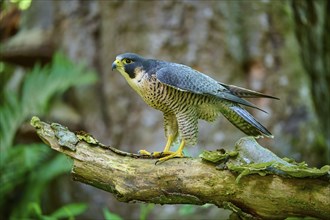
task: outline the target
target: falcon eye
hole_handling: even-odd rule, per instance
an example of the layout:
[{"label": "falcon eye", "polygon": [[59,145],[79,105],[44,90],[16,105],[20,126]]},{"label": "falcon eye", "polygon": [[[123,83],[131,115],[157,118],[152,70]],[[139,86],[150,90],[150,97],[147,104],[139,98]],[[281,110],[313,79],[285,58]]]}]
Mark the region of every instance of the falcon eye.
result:
[{"label": "falcon eye", "polygon": [[132,63],[132,60],[128,59],[126,59],[123,61],[127,64]]}]

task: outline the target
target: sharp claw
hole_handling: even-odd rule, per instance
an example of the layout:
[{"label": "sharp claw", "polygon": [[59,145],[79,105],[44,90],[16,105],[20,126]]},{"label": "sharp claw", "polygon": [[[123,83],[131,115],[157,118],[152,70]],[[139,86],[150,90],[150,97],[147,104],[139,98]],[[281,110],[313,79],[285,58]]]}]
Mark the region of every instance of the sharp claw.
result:
[{"label": "sharp claw", "polygon": [[185,156],[181,153],[174,152],[174,153],[168,155],[157,160],[156,164],[159,162],[164,162],[170,159],[175,158],[181,158]]},{"label": "sharp claw", "polygon": [[151,152],[151,153],[145,150],[141,150],[137,152],[142,156],[148,156],[150,158],[159,158],[155,163],[155,165],[166,161],[173,158],[180,158],[184,157],[182,151],[178,151],[174,152],[170,151],[160,152]]}]

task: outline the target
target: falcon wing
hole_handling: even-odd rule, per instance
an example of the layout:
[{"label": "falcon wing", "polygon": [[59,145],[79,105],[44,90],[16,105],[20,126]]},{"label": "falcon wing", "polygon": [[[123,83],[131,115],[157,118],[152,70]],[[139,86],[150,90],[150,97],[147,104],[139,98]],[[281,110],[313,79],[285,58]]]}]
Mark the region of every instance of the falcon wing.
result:
[{"label": "falcon wing", "polygon": [[[215,96],[221,99],[224,99],[230,101],[250,107],[255,108],[264,112],[266,112],[253,104],[239,97],[239,94],[236,94],[229,89],[232,88],[227,86],[227,85],[220,83],[208,76],[202,73],[187,66],[179,64],[171,63],[167,63],[164,66],[156,71],[156,78],[162,83],[182,91],[186,91],[199,94]],[[248,90],[244,90],[245,92]]]}]

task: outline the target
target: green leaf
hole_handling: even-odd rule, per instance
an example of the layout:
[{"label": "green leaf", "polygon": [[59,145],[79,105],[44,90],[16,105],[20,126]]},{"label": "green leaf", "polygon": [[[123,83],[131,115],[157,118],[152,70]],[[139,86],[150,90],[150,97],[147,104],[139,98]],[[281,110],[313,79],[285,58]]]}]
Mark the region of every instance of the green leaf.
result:
[{"label": "green leaf", "polygon": [[154,208],[154,204],[141,204],[140,209],[140,220],[146,220],[148,215],[149,215],[149,214]]},{"label": "green leaf", "polygon": [[105,220],[122,220],[122,218],[118,215],[110,212],[107,208],[103,208],[103,213]]},{"label": "green leaf", "polygon": [[50,181],[61,174],[69,172],[71,168],[72,161],[63,155],[57,155],[52,159],[48,161],[43,161],[43,164],[39,164],[38,168],[28,176],[25,185],[25,191],[29,193],[24,194],[12,212],[11,219],[24,219],[28,218],[31,214],[26,208],[26,205],[33,202],[38,203],[40,202],[40,197],[45,188]]},{"label": "green leaf", "polygon": [[0,149],[2,153],[6,153],[5,150],[12,146],[14,135],[23,122],[32,115],[44,115],[49,107],[50,101],[54,96],[62,93],[73,86],[79,86],[93,83],[97,80],[97,76],[94,72],[87,70],[83,64],[77,64],[72,62],[61,53],[56,53],[51,64],[42,67],[39,65],[35,65],[31,71],[26,73],[22,86],[21,96],[15,92],[11,91],[5,87],[3,104],[0,108],[0,138],[1,142]]},{"label": "green leaf", "polygon": [[195,206],[187,204],[188,205],[182,205],[180,209],[179,210],[179,214],[183,216],[190,215],[194,213],[196,208]]},{"label": "green leaf", "polygon": [[0,206],[6,201],[6,196],[18,185],[26,181],[26,174],[34,170],[43,161],[47,161],[52,151],[47,147],[43,144],[32,144],[30,145],[18,145],[12,148],[8,149],[6,156],[1,158],[0,165],[1,169],[0,178]]},{"label": "green leaf", "polygon": [[40,218],[42,215],[42,211],[40,205],[37,203],[30,203],[29,206],[30,212],[34,214],[36,217]]},{"label": "green leaf", "polygon": [[[28,204],[33,203],[39,204],[40,200],[41,194],[49,182],[56,177],[71,170],[71,161],[63,155],[54,156],[50,149],[41,145],[27,145],[13,146],[15,136],[20,126],[29,118],[34,114],[40,116],[44,115],[50,107],[51,101],[54,97],[61,94],[71,87],[85,85],[95,82],[97,78],[95,73],[85,68],[85,65],[74,63],[60,53],[56,53],[53,58],[51,64],[45,66],[35,65],[33,69],[25,73],[23,78],[18,81],[18,85],[14,89],[8,85],[10,81],[10,77],[4,78],[6,82],[0,82],[4,89],[1,91],[0,114],[0,185],[0,206],[4,203],[10,194],[18,186],[24,192],[13,209],[9,211],[12,219],[24,219],[28,218],[29,214]],[[42,219],[50,219],[46,216],[38,216]]]},{"label": "green leaf", "polygon": [[85,212],[87,208],[87,205],[83,203],[74,203],[63,206],[51,214],[50,217],[57,218],[57,219],[62,218],[71,218],[75,216],[79,215]]},{"label": "green leaf", "polygon": [[19,9],[22,10],[27,10],[31,5],[32,0],[10,0],[10,2],[15,3],[17,4]]}]

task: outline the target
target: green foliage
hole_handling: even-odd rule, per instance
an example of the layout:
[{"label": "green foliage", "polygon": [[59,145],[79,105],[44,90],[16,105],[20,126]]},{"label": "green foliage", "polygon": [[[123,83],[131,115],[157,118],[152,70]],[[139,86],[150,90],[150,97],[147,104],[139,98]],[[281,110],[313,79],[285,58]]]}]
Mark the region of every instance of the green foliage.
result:
[{"label": "green foliage", "polygon": [[74,217],[85,212],[87,208],[87,204],[77,203],[69,204],[62,207],[55,211],[51,214],[50,215],[46,215],[42,214],[42,211],[39,203],[31,203],[29,207],[29,211],[34,219],[43,220],[48,220],[67,219],[71,220],[75,219]]},{"label": "green foliage", "polygon": [[2,206],[5,201],[6,195],[14,190],[16,186],[17,186],[27,180],[25,178],[26,173],[30,172],[37,168],[37,166],[47,159],[50,155],[50,150],[41,144],[32,144],[27,147],[26,145],[22,145],[16,146],[9,150],[7,156],[0,161],[1,173],[0,186],[1,184],[0,193],[0,206]]},{"label": "green foliage", "polygon": [[122,220],[122,218],[118,215],[115,214],[111,212],[106,208],[104,208],[103,211],[103,213],[105,220]]},{"label": "green foliage", "polygon": [[[84,66],[80,64],[75,64],[59,53],[55,55],[51,64],[43,67],[36,65],[31,71],[26,73],[21,83],[18,83],[18,89],[13,89],[8,85],[12,77],[8,78],[7,82],[1,82],[4,86],[1,97],[3,97],[0,108],[0,185],[0,212],[2,216],[5,211],[10,219],[25,219],[33,216],[39,219],[43,219],[72,218],[85,210],[84,206],[77,204],[68,205],[61,208],[49,216],[42,215],[40,204],[40,198],[43,191],[49,182],[58,176],[69,171],[71,167],[70,161],[63,155],[54,155],[52,151],[47,147],[40,143],[34,144],[15,145],[14,139],[17,132],[21,125],[32,115],[44,115],[50,107],[51,100],[73,86],[77,86],[89,84],[96,81],[96,74],[86,70]],[[9,199],[13,199],[15,205],[11,208]],[[18,188],[20,193],[17,193]]]},{"label": "green foliage", "polygon": [[179,214],[182,216],[184,216],[191,215],[195,213],[196,207],[192,205],[188,204],[186,205],[182,205],[179,210]]},{"label": "green foliage", "polygon": [[75,203],[77,204],[72,204],[66,205],[60,208],[50,215],[53,218],[58,219],[62,219],[66,218],[70,219],[74,219],[74,216],[81,214],[86,211],[88,205],[80,203]]},{"label": "green foliage", "polygon": [[[32,203],[36,203],[40,204],[40,198],[43,191],[49,182],[56,177],[64,173],[68,173],[71,168],[71,164],[69,160],[63,155],[57,155],[56,157],[52,158],[48,161],[44,161],[38,164],[38,168],[29,173],[28,179],[24,181],[25,187],[24,186],[26,193],[20,199],[18,203],[13,209],[13,211],[11,215],[11,219],[19,219],[27,216],[31,216],[30,210],[26,209],[27,205]],[[44,149],[48,147],[43,146]]]},{"label": "green foliage", "polygon": [[317,218],[311,217],[289,217],[284,220],[319,220]]},{"label": "green foliage", "polygon": [[20,126],[25,120],[33,115],[41,115],[45,113],[49,106],[51,98],[58,94],[62,93],[72,86],[78,86],[88,84],[96,81],[96,75],[91,72],[86,72],[84,65],[73,63],[63,56],[63,55],[59,53],[55,55],[51,65],[43,67],[37,65],[28,73],[27,73],[22,86],[20,96],[16,92],[8,90],[4,92],[4,105],[0,107],[0,137],[1,143],[0,148],[1,152],[6,152],[6,149],[10,147],[16,132]]},{"label": "green foliage", "polygon": [[150,213],[151,212],[152,212],[155,206],[154,204],[141,204],[140,209],[140,220],[146,220],[148,216]]},{"label": "green foliage", "polygon": [[19,10],[23,11],[29,9],[32,3],[32,0],[4,0],[0,1],[0,8],[4,11],[5,11],[13,7],[17,7]]},{"label": "green foliage", "polygon": [[[151,211],[153,210],[155,205],[153,204],[141,204],[140,207],[140,214],[139,219],[142,220],[146,220]],[[105,220],[122,220],[122,218],[118,215],[108,210],[110,209],[107,208],[103,208],[103,215]]]},{"label": "green foliage", "polygon": [[17,5],[20,10],[26,10],[31,6],[32,0],[10,0],[11,4],[12,3],[18,4]]}]

